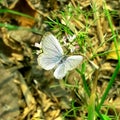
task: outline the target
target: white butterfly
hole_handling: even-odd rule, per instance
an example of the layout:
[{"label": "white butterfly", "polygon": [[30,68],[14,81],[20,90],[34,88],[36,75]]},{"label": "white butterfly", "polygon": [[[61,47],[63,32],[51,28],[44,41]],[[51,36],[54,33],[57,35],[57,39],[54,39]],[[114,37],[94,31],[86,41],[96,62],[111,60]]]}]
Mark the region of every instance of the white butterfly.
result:
[{"label": "white butterfly", "polygon": [[55,68],[54,75],[55,78],[57,79],[61,79],[65,76],[68,71],[72,70],[78,66],[81,62],[83,59],[83,57],[79,55],[75,55],[68,57],[64,55],[62,47],[61,48],[60,44],[56,38],[50,33],[46,33],[45,36],[44,35],[41,42],[42,50],[43,48],[43,53],[39,55],[37,60],[39,65],[43,68],[43,69],[48,70]]}]

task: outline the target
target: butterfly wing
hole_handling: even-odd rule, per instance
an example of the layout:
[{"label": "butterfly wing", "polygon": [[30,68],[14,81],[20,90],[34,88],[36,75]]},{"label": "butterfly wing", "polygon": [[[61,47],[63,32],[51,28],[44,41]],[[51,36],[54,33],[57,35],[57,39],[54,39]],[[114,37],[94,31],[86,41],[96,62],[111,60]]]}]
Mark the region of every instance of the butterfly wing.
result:
[{"label": "butterfly wing", "polygon": [[66,68],[65,63],[63,63],[59,65],[54,72],[54,77],[57,79],[61,79],[65,76],[67,72]]},{"label": "butterfly wing", "polygon": [[80,64],[83,59],[83,57],[79,55],[76,55],[68,57],[65,61],[63,59],[63,63],[59,64],[54,73],[55,78],[57,79],[61,79],[65,76],[67,72],[74,69]]},{"label": "butterfly wing", "polygon": [[41,44],[42,50],[43,48],[43,53],[40,55],[39,55],[37,60],[39,65],[46,70],[49,70],[53,68],[58,64],[61,59],[63,55],[63,51],[57,39],[50,33],[46,33],[45,36],[43,36]]},{"label": "butterfly wing", "polygon": [[45,53],[49,54],[54,57],[58,56],[62,56],[63,54],[63,50],[60,45],[58,41],[51,33],[47,32],[43,37],[41,43],[43,51],[43,53]]},{"label": "butterfly wing", "polygon": [[65,64],[66,67],[68,71],[71,70],[75,69],[82,61],[83,59],[83,57],[79,55],[73,55],[75,56],[71,56],[66,59]]},{"label": "butterfly wing", "polygon": [[45,53],[41,54],[40,54],[37,59],[38,63],[38,65],[39,65],[46,70],[50,70],[50,69],[54,68],[58,61],[56,60],[58,59],[53,58],[55,59],[51,58],[53,57],[47,54],[43,54]]}]

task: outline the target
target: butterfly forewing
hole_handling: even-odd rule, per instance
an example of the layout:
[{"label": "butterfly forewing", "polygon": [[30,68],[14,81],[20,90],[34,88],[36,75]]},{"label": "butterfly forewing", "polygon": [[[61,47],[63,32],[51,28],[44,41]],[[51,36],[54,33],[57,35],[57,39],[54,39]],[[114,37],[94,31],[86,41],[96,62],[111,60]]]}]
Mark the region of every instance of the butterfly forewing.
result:
[{"label": "butterfly forewing", "polygon": [[54,57],[56,56],[61,57],[63,54],[63,50],[58,41],[52,34],[48,32],[49,33],[46,33],[42,39],[42,45],[43,53],[45,53],[49,54]]},{"label": "butterfly forewing", "polygon": [[50,33],[46,33],[43,37],[41,43],[41,45],[43,52],[40,56],[39,54],[37,61],[38,59],[38,64],[43,68],[46,70],[49,70],[53,68],[58,64],[61,59],[63,55],[63,51],[62,48],[59,43],[57,39]]}]

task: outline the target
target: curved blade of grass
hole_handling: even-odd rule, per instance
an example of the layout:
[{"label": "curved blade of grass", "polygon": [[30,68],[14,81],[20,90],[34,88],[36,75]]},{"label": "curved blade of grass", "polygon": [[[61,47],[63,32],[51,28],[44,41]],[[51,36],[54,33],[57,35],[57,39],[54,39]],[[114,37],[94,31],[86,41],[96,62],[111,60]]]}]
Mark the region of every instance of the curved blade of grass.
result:
[{"label": "curved blade of grass", "polygon": [[118,59],[118,63],[115,69],[114,73],[113,73],[111,78],[105,91],[101,99],[100,103],[97,107],[98,110],[100,110],[101,106],[102,106],[106,98],[113,83],[119,71],[120,67],[120,56],[118,52],[118,49],[116,37],[113,27],[109,12],[106,7],[106,4],[104,0],[104,2],[105,14],[108,20],[111,30],[112,34],[114,37],[113,38],[116,50],[116,52]]},{"label": "curved blade of grass", "polygon": [[[84,73],[84,69],[85,65],[83,63],[82,67],[83,66],[81,71],[78,69],[75,70],[81,75],[83,83],[84,88],[88,96],[90,97],[90,91],[86,82],[85,76]],[[99,116],[101,120],[104,120],[103,116],[101,114],[97,108],[95,106],[95,110]],[[89,111],[92,107],[91,105],[89,108]],[[94,117],[92,115],[89,117]],[[94,107],[93,108],[94,110]]]},{"label": "curved blade of grass", "polygon": [[119,68],[119,63],[118,63],[112,76],[109,83],[108,84],[108,85],[101,99],[100,103],[97,107],[97,108],[99,111],[104,102],[106,98],[111,87],[112,86],[115,79],[119,71],[120,67]]},{"label": "curved blade of grass", "polygon": [[81,75],[83,83],[84,90],[85,90],[88,96],[90,96],[90,91],[87,84],[84,73],[85,69],[85,62],[84,64],[83,62],[81,71],[78,69],[75,70]]},{"label": "curved blade of grass", "polygon": [[2,9],[1,8],[0,13],[9,13],[22,16],[25,17],[36,20],[35,18],[29,15],[16,11],[8,9]]},{"label": "curved blade of grass", "polygon": [[114,31],[114,29],[111,18],[110,14],[106,6],[106,4],[105,0],[104,1],[104,8],[105,14],[108,20],[109,25],[112,33],[112,36],[115,36],[113,38],[116,52],[118,59],[119,67],[120,65],[120,56],[118,50],[119,52],[117,42],[116,36],[117,37]]},{"label": "curved blade of grass", "polygon": [[7,30],[16,30],[20,28],[20,27],[14,25],[2,23],[0,23],[0,27],[4,27],[9,29]]},{"label": "curved blade of grass", "polygon": [[9,30],[21,30],[19,29],[23,30],[27,30],[39,35],[42,35],[42,32],[34,28],[30,29],[31,28],[21,27],[9,24],[1,23],[0,22],[0,27],[4,27],[8,29]]}]

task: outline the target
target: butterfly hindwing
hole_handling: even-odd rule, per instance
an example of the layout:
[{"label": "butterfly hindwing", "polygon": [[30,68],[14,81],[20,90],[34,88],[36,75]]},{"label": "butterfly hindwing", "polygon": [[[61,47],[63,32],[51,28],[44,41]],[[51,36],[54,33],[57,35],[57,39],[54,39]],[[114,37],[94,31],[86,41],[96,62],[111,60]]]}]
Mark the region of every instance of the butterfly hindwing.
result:
[{"label": "butterfly hindwing", "polygon": [[65,65],[68,71],[71,70],[75,69],[81,62],[83,59],[83,57],[79,55],[75,55],[68,57],[65,61]]},{"label": "butterfly hindwing", "polygon": [[66,67],[64,63],[61,63],[56,69],[54,72],[54,77],[57,79],[61,79],[65,76],[67,72]]},{"label": "butterfly hindwing", "polygon": [[54,59],[51,58],[53,57],[47,54],[43,53],[40,55],[39,55],[37,60],[39,65],[46,70],[48,70],[53,69],[58,62],[58,60],[54,58]]},{"label": "butterfly hindwing", "polygon": [[55,78],[57,79],[61,79],[65,76],[67,72],[76,68],[81,62],[83,58],[83,57],[79,55],[76,55],[68,57],[67,56],[66,60],[62,60],[64,61],[60,64],[59,64],[54,73]]}]

